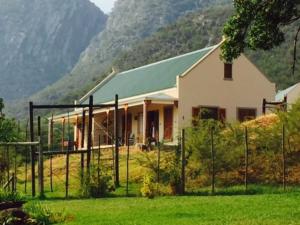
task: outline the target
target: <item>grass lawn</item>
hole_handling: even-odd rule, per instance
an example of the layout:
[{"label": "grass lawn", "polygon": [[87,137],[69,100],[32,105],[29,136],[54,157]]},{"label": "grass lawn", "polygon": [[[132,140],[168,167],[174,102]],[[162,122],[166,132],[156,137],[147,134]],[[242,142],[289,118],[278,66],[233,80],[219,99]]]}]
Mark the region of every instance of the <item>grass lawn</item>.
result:
[{"label": "grass lawn", "polygon": [[291,193],[287,194],[260,195],[250,196],[238,196],[196,197],[192,196],[178,197],[161,197],[151,200],[143,198],[116,198],[92,200],[73,200],[65,201],[61,200],[51,201],[45,201],[41,204],[47,205],[51,209],[55,211],[65,211],[70,218],[64,224],[72,225],[75,224],[85,224],[89,225],[100,224],[105,224],[109,225],[118,224],[168,224],[172,225],[177,224],[192,224],[219,225],[223,224],[244,225],[251,225],[258,224],[269,225],[300,224],[300,193]]}]

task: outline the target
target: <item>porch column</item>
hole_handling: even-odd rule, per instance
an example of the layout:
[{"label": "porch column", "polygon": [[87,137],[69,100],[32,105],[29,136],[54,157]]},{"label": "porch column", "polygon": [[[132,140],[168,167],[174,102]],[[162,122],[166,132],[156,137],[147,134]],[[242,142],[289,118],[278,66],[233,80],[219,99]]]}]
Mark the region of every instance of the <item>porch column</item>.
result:
[{"label": "porch column", "polygon": [[146,144],[147,140],[147,129],[148,131],[147,122],[147,117],[148,107],[151,103],[151,101],[147,100],[145,100],[143,106],[143,144]]},{"label": "porch column", "polygon": [[75,123],[76,131],[76,137],[75,138],[76,146],[75,146],[77,150],[79,147],[79,126],[78,128],[79,124],[79,118],[77,115],[76,120],[76,125]]},{"label": "porch column", "polygon": [[124,142],[127,147],[129,145],[128,140],[128,104],[125,104],[124,109],[124,121],[125,119],[124,124],[125,122],[124,126],[125,124],[124,131],[125,133],[124,136],[125,139]]},{"label": "porch column", "polygon": [[109,145],[109,118],[110,112],[111,111],[107,110],[106,115],[106,144]]},{"label": "porch column", "polygon": [[53,119],[51,118],[48,123],[48,149],[50,150],[52,146],[53,138]]},{"label": "porch column", "polygon": [[65,118],[63,118],[62,121],[62,130],[61,145],[61,149],[63,152],[64,148],[64,144],[65,130]]}]

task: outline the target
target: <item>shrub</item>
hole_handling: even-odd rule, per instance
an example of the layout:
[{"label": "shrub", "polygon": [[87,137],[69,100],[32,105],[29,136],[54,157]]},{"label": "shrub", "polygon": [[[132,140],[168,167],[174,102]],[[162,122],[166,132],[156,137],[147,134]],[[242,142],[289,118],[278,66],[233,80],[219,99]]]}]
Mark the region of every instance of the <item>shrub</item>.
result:
[{"label": "shrub", "polygon": [[111,191],[115,189],[114,186],[112,179],[112,176],[108,174],[108,169],[104,167],[98,168],[94,166],[91,166],[90,173],[90,177],[89,179],[86,173],[86,175],[83,183],[80,190],[80,195],[83,197],[94,197],[92,198],[105,197]]},{"label": "shrub", "polygon": [[23,202],[27,199],[24,196],[19,193],[15,192],[9,192],[5,191],[2,189],[0,189],[0,202]]},{"label": "shrub", "polygon": [[149,175],[145,175],[143,181],[143,187],[141,189],[141,193],[143,197],[146,197],[150,199],[153,199],[157,193],[156,191],[157,189],[157,185],[154,180],[153,176]]},{"label": "shrub", "polygon": [[24,209],[30,216],[32,218],[39,224],[42,225],[46,225],[64,222],[66,220],[66,216],[63,212],[65,211],[61,209],[61,211],[60,213],[56,212],[55,213],[50,210],[47,206],[43,206],[40,202],[29,202],[24,207]]}]

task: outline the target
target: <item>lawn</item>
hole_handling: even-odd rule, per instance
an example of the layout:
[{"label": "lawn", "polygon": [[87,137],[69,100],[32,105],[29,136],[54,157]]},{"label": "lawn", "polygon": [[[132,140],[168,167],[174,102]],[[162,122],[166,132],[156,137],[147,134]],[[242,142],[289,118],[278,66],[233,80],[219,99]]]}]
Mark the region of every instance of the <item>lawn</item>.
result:
[{"label": "lawn", "polygon": [[66,201],[60,200],[42,202],[54,211],[65,211],[69,219],[64,224],[71,225],[78,224],[97,225],[105,224],[109,225],[118,224],[161,224],[172,225],[181,224],[230,225],[254,225],[258,224],[267,225],[300,224],[300,193],[290,193],[288,194],[256,195],[254,196],[217,196],[197,197],[193,196],[177,197],[161,197],[151,200],[143,198],[115,198],[92,200],[70,200]]}]

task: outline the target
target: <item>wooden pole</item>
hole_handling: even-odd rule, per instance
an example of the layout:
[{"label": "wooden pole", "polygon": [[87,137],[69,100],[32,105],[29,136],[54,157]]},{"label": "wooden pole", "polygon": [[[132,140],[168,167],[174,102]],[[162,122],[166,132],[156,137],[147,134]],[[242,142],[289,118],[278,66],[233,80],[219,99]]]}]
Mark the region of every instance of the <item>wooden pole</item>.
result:
[{"label": "wooden pole", "polygon": [[129,141],[128,134],[128,105],[125,105],[124,112],[124,121],[125,119],[124,123],[125,127],[124,131],[125,131],[124,137],[124,141],[126,146],[129,145],[128,139]]},{"label": "wooden pole", "polygon": [[114,130],[115,136],[114,134],[115,140],[115,186],[118,187],[120,186],[119,177],[119,117],[118,100],[118,95],[116,95],[115,98],[115,104],[114,121]]},{"label": "wooden pole", "polygon": [[109,145],[109,117],[110,111],[108,110],[106,114],[107,115],[106,120],[106,124],[107,122],[106,127],[106,144]]},{"label": "wooden pole", "polygon": [[82,133],[81,144],[81,148],[84,148],[84,144],[85,134],[85,120],[86,122],[85,110],[83,110],[82,115]]},{"label": "wooden pole", "polygon": [[[13,191],[16,192],[17,188],[16,184],[17,186],[17,152],[18,154],[17,148],[19,147],[15,146],[14,162],[14,187]],[[18,132],[19,134],[19,131]]]},{"label": "wooden pole", "polygon": [[65,198],[68,198],[69,196],[69,161],[70,155],[69,153],[71,149],[69,148],[71,148],[70,143],[70,123],[69,112],[68,115],[68,144],[66,158],[66,173],[65,190]]},{"label": "wooden pole", "polygon": [[128,197],[129,193],[129,165],[130,149],[129,136],[128,136],[126,141],[127,143],[127,151],[126,166],[126,194]]},{"label": "wooden pole", "polygon": [[[10,180],[10,163],[9,150],[9,146],[7,146],[6,149],[6,164],[7,162],[6,166],[7,165],[6,167],[7,179],[8,184]],[[10,190],[10,186],[8,186],[9,192]]]},{"label": "wooden pole", "polygon": [[245,127],[245,178],[244,176],[245,180],[244,179],[245,187],[245,191],[249,190],[248,189],[248,170],[249,156],[249,152],[248,137],[248,129],[249,128]]},{"label": "wooden pole", "polygon": [[162,144],[158,143],[158,147],[157,162],[157,183],[161,182],[160,181],[160,163],[161,159],[160,161],[161,157],[161,145]]},{"label": "wooden pole", "polygon": [[282,128],[282,160],[283,180],[282,179],[283,183],[283,188],[285,192],[286,189],[286,159],[285,154],[286,156],[285,151],[285,127],[283,123]]},{"label": "wooden pole", "polygon": [[215,157],[214,140],[214,131],[213,127],[210,129],[211,133],[211,152],[212,168],[211,185],[211,192],[213,196],[215,193]]},{"label": "wooden pole", "polygon": [[262,109],[264,116],[266,113],[266,102],[267,102],[265,98],[263,100]]},{"label": "wooden pole", "polygon": [[[35,146],[31,146],[31,170],[32,188],[32,196],[34,197],[36,193],[35,186]],[[30,129],[30,141],[33,142],[34,142],[34,126],[33,119],[34,121],[33,114],[33,104],[31,101],[29,104],[30,123],[29,121]]]},{"label": "wooden pole", "polygon": [[80,162],[81,168],[80,174],[81,178],[81,185],[85,184],[84,183],[84,153],[81,153],[81,164]]},{"label": "wooden pole", "polygon": [[41,142],[41,119],[39,115],[38,117],[38,136],[40,144],[39,145],[39,155],[38,160],[39,158],[38,166],[39,190],[39,197],[42,198],[44,197],[44,182],[43,165],[43,150]]},{"label": "wooden pole", "polygon": [[[53,151],[54,140],[53,136],[54,128],[53,117],[53,113],[52,115],[50,125],[50,142],[49,151]],[[53,192],[53,157],[54,156],[50,155],[50,191]]]},{"label": "wooden pole", "polygon": [[185,192],[185,168],[186,164],[185,151],[185,130],[183,129],[181,133],[181,159],[182,163],[181,168],[181,194],[184,194]]},{"label": "wooden pole", "polygon": [[64,151],[64,147],[65,133],[65,118],[63,118],[62,121],[62,129],[61,144],[61,150]]},{"label": "wooden pole", "polygon": [[98,189],[98,197],[100,193],[99,194],[100,182],[100,164],[101,150],[101,145],[100,147],[101,136],[100,138],[101,135],[99,131],[98,142],[99,142],[98,145],[98,151],[97,166],[97,175],[98,187],[97,191]]},{"label": "wooden pole", "polygon": [[87,149],[87,170],[88,180],[90,177],[90,165],[91,157],[92,139],[92,130],[93,112],[93,96],[90,96],[89,101],[89,107],[88,124],[88,132]]},{"label": "wooden pole", "polygon": [[[28,151],[26,150],[28,150],[26,147],[25,158],[25,172],[24,187],[24,192],[27,193],[27,184],[28,168]],[[26,127],[25,136],[25,140],[27,143],[28,139],[28,129],[29,121],[27,120]]]}]

